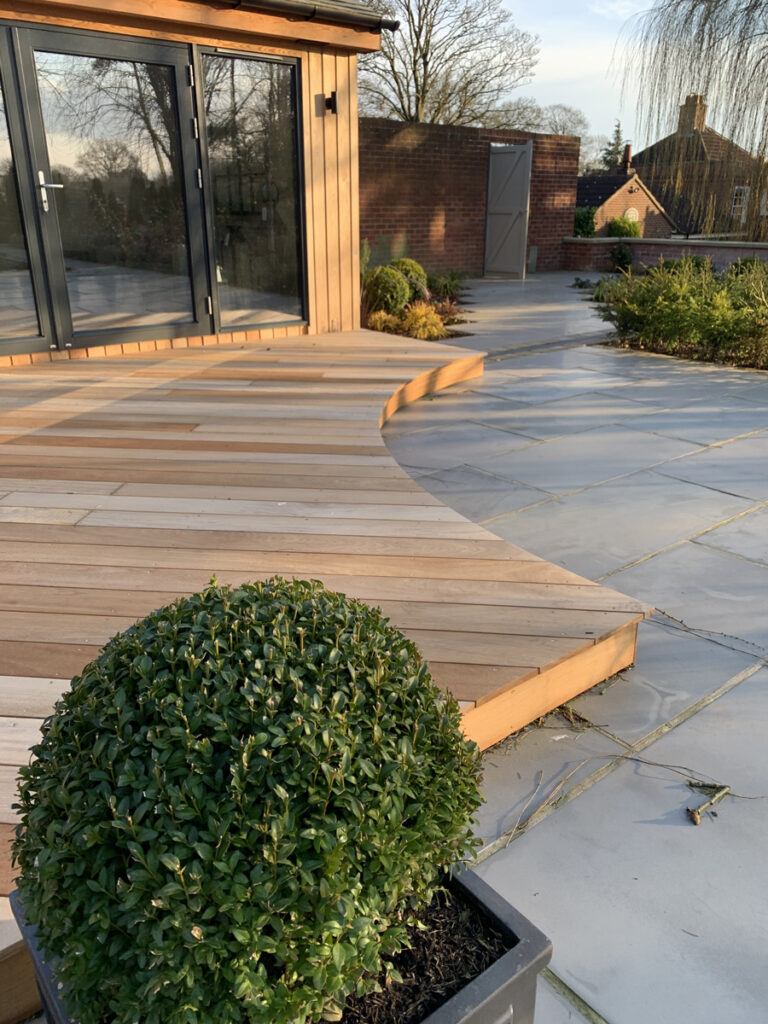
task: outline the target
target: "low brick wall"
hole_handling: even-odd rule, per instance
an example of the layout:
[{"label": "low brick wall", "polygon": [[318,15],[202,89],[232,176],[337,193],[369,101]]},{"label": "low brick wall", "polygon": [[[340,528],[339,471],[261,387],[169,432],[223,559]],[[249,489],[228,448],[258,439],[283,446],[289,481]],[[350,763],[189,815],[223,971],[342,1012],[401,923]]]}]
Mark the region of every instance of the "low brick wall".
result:
[{"label": "low brick wall", "polygon": [[740,258],[757,258],[768,262],[768,243],[687,239],[667,239],[565,238],[563,242],[563,268],[576,271],[604,272],[610,269],[609,255],[612,248],[621,240],[629,246],[635,264],[654,265],[661,259],[677,259],[684,255],[696,255],[709,257],[716,269],[723,269]]},{"label": "low brick wall", "polygon": [[458,270],[473,276],[483,273],[488,163],[491,142],[511,145],[533,140],[528,247],[536,247],[536,266],[542,269],[562,268],[564,239],[573,229],[578,167],[579,139],[572,137],[424,124],[411,124],[383,119],[361,118],[359,138],[361,239],[368,241],[375,264],[406,254],[422,263],[431,272]]}]

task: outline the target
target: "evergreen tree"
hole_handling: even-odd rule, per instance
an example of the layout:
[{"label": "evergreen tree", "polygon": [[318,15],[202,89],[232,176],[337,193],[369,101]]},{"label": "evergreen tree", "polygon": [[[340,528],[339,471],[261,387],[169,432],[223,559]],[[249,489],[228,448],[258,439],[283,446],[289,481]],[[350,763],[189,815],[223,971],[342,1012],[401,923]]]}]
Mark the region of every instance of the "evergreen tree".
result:
[{"label": "evergreen tree", "polygon": [[617,118],[613,133],[608,144],[603,150],[601,156],[601,163],[604,170],[609,172],[614,170],[621,163],[627,140],[624,139],[620,122]]}]

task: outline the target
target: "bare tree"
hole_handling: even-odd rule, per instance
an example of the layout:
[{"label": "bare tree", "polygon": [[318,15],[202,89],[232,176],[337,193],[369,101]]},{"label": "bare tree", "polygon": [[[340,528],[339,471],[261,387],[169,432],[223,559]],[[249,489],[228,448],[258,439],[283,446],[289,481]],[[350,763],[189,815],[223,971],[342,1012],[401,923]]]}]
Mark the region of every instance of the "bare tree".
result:
[{"label": "bare tree", "polygon": [[78,168],[90,178],[104,179],[126,173],[137,173],[140,169],[138,157],[127,143],[115,139],[93,139],[88,141],[86,148],[77,161]]},{"label": "bare tree", "polygon": [[362,113],[412,122],[426,122],[456,125],[497,125],[508,95],[514,89],[530,80],[538,55],[538,38],[516,27],[509,12],[502,7],[502,0],[367,0],[372,8],[402,22],[398,33],[383,33],[381,52],[361,57],[360,91]]},{"label": "bare tree", "polygon": [[609,144],[609,138],[605,135],[587,135],[581,138],[579,161],[579,175],[606,173],[602,161],[602,154]]},{"label": "bare tree", "polygon": [[583,137],[589,132],[589,123],[583,112],[569,105],[558,103],[544,108],[544,116],[542,120],[543,130],[551,134]]}]

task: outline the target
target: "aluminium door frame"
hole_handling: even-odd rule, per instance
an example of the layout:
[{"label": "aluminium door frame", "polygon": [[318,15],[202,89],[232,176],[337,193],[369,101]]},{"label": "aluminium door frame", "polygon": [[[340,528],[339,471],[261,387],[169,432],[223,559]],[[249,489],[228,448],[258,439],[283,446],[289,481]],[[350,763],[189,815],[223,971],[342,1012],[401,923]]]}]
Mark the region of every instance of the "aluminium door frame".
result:
[{"label": "aluminium door frame", "polygon": [[[34,223],[41,242],[42,273],[50,300],[54,331],[50,348],[77,348],[145,340],[152,334],[173,338],[212,333],[212,319],[209,309],[210,290],[205,252],[207,242],[202,200],[200,151],[193,130],[194,104],[190,44],[66,28],[5,22],[11,31],[18,82],[19,98],[29,165],[27,169],[27,186],[34,191]],[[185,323],[123,327],[75,333],[71,320],[69,297],[64,270],[64,254],[57,217],[43,212],[34,182],[37,169],[51,174],[45,127],[38,89],[34,55],[36,49],[49,52],[115,60],[127,60],[170,67],[173,73],[184,207],[193,319]],[[55,197],[51,192],[49,201],[55,210]]]}]

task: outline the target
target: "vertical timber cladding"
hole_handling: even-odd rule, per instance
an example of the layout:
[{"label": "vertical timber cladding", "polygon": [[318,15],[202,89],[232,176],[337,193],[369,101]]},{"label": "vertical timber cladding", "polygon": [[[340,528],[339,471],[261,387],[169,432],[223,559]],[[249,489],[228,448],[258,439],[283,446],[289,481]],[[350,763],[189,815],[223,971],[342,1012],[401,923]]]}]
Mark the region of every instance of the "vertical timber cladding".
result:
[{"label": "vertical timber cladding", "polygon": [[[300,103],[304,203],[303,222],[307,287],[306,328],[283,327],[279,333],[318,333],[359,328],[359,244],[357,122],[357,52],[379,49],[379,30],[240,9],[238,10],[182,0],[47,0],[0,0],[0,19],[25,27],[43,25],[219,48],[224,52],[294,58],[299,61]],[[336,113],[326,108],[325,99],[336,92]],[[258,338],[260,331],[249,331],[248,338]]]}]

